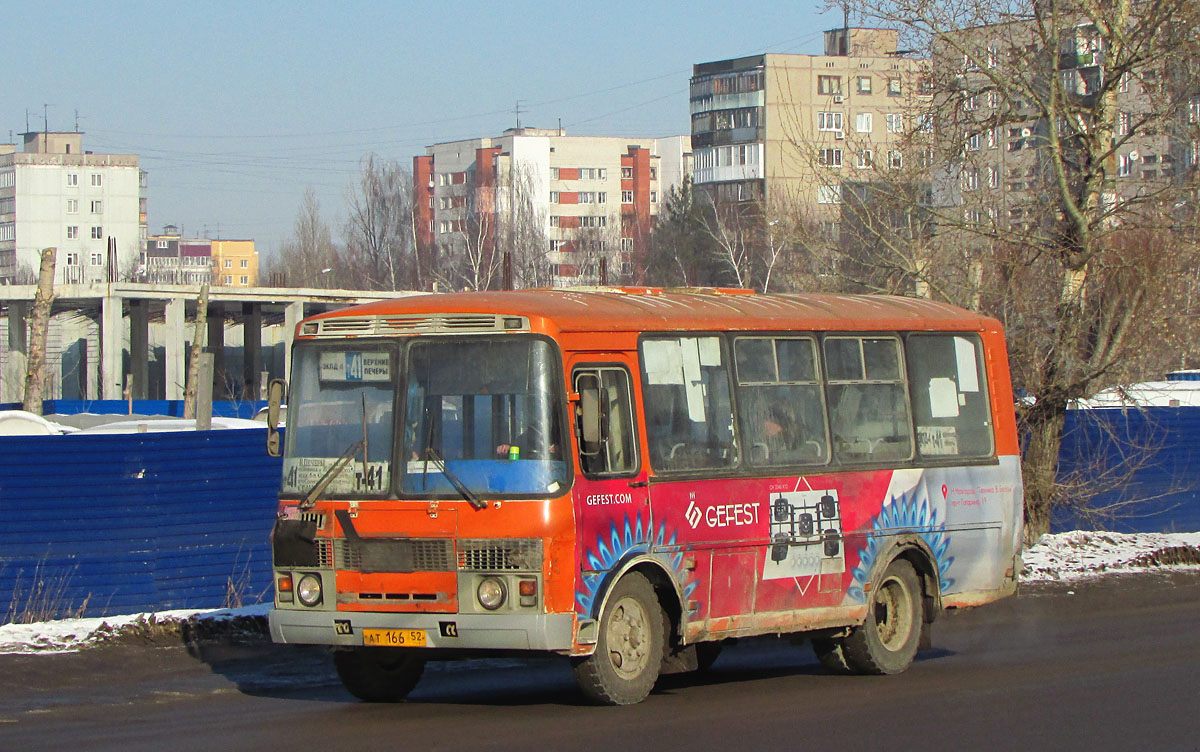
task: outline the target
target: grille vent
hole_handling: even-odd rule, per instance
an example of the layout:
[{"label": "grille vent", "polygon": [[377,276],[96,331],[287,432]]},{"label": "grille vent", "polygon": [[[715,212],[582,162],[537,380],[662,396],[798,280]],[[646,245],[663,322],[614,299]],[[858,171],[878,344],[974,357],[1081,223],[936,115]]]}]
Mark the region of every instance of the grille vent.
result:
[{"label": "grille vent", "polygon": [[458,569],[472,571],[535,570],[540,570],[542,563],[542,545],[540,539],[484,539],[474,540],[466,539],[460,541],[457,556]]},{"label": "grille vent", "polygon": [[[401,314],[370,317],[331,318],[318,320],[317,337],[368,336],[376,335],[471,333],[502,331],[527,331],[529,327],[528,318],[495,314],[464,313],[460,314],[443,313],[439,314]],[[519,320],[519,326],[512,326]]]},{"label": "grille vent", "polygon": [[[336,539],[334,548],[335,558],[339,569],[351,571],[364,571],[364,557],[369,558],[367,571],[394,571],[398,572],[415,571],[453,571],[453,542],[449,539],[369,539],[361,543],[345,539]],[[376,552],[367,552],[367,546],[373,548]]]}]

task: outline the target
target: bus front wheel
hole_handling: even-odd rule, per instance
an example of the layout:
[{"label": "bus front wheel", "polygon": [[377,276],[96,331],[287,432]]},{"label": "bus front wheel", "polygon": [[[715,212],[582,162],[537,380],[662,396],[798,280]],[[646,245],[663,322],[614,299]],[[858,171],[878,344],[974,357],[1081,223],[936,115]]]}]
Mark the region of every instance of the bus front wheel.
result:
[{"label": "bus front wheel", "polygon": [[425,663],[424,659],[403,648],[375,647],[364,647],[347,650],[339,650],[334,653],[334,660],[338,675],[347,691],[359,699],[369,702],[400,702],[415,688],[423,672]]},{"label": "bus front wheel", "polygon": [[921,588],[916,572],[908,561],[897,559],[890,563],[870,597],[866,621],[843,639],[841,647],[847,667],[857,673],[870,674],[893,674],[902,672],[910,665],[917,651],[922,627]]},{"label": "bus front wheel", "polygon": [[597,645],[594,654],[576,660],[574,667],[575,678],[582,692],[594,702],[611,705],[626,705],[638,703],[650,693],[658,677],[663,651],[664,616],[652,586],[643,575],[635,572],[626,575],[614,586],[601,618]]}]

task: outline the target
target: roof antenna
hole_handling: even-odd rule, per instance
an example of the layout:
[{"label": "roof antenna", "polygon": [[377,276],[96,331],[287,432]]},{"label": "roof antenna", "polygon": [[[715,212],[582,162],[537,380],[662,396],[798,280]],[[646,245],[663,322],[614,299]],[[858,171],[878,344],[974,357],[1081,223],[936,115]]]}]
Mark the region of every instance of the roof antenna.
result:
[{"label": "roof antenna", "polygon": [[516,129],[520,130],[521,126],[520,116],[521,112],[521,104],[518,99],[515,103],[514,112],[516,119]]}]

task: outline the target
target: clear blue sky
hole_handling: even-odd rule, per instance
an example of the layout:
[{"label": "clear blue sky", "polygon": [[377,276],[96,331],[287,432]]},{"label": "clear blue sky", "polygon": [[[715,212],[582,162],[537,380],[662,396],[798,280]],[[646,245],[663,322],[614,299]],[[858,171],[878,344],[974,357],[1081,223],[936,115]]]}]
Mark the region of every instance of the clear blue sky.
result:
[{"label": "clear blue sky", "polygon": [[688,132],[687,85],[693,63],[765,52],[820,52],[821,31],[841,24],[840,13],[820,14],[821,0],[762,0],[749,4],[704,0],[678,4],[613,0],[603,3],[450,2],[135,3],[29,2],[7,7],[0,67],[5,73],[0,102],[0,142],[29,128],[40,131],[47,103],[50,130],[73,130],[77,111],[86,150],[139,154],[149,175],[148,208],[151,233],[172,222],[191,234],[255,239],[262,251],[273,251],[289,234],[306,186],[318,192],[325,220],[340,234],[346,196],[360,159],[370,151],[411,168],[411,159],[435,142],[495,135],[515,123],[514,107],[519,100],[524,126],[566,128],[571,135],[664,136]]}]

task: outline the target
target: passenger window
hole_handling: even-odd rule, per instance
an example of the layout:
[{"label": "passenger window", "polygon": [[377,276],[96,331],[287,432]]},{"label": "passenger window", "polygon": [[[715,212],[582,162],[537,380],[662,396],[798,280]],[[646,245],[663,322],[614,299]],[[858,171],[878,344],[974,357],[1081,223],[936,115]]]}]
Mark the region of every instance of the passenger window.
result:
[{"label": "passenger window", "polygon": [[923,458],[959,458],[992,456],[994,439],[980,342],[976,336],[956,334],[913,334],[907,338],[906,347],[918,452]]},{"label": "passenger window", "polygon": [[735,465],[738,459],[733,434],[733,421],[729,378],[720,339],[715,336],[693,336],[689,337],[658,337],[644,339],[641,346],[646,427],[651,464],[658,472],[729,467]]},{"label": "passenger window", "polygon": [[750,466],[761,467],[825,463],[828,459],[828,444],[824,416],[823,395],[817,372],[815,340],[807,338],[739,337],[734,343],[738,396],[738,412],[744,450]]},{"label": "passenger window", "polygon": [[[576,411],[577,429],[581,467],[586,476],[595,477],[632,474],[638,469],[637,444],[634,431],[634,420],[629,375],[622,367],[595,367],[575,370],[574,388],[581,396],[580,404]],[[585,427],[584,420],[595,421],[591,426]]]},{"label": "passenger window", "polygon": [[911,433],[905,384],[900,365],[900,342],[894,337],[834,336],[823,340],[828,385],[827,396],[830,413],[830,425],[835,456],[843,462],[877,462],[907,459],[912,456]]}]

